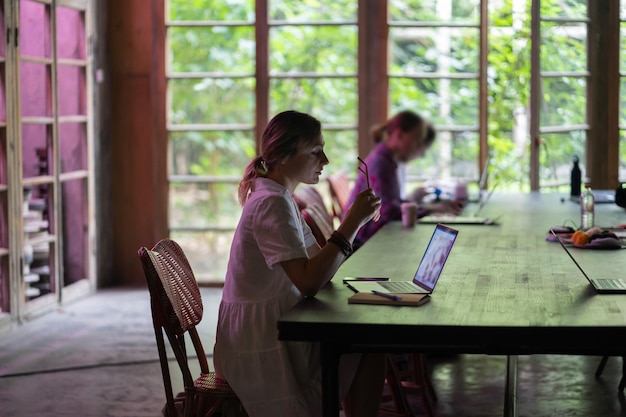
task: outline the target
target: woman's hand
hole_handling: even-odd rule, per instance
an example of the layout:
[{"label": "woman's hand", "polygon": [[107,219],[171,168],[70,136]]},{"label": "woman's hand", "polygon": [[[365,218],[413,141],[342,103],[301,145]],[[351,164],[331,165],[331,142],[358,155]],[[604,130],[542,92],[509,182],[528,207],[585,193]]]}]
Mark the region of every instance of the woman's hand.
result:
[{"label": "woman's hand", "polygon": [[380,215],[381,202],[381,198],[375,195],[371,189],[367,189],[358,194],[351,207],[349,208],[339,229],[345,237],[351,240],[361,226],[373,219],[377,220]]}]

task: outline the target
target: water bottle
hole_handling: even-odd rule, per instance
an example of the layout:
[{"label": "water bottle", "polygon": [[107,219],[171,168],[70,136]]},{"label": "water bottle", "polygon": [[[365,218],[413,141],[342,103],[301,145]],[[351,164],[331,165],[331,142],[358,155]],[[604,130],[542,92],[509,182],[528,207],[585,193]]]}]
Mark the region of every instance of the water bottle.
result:
[{"label": "water bottle", "polygon": [[587,230],[594,226],[594,206],[595,200],[590,185],[585,185],[585,189],[581,195],[580,198],[581,220],[580,225],[581,230]]},{"label": "water bottle", "polygon": [[579,159],[576,155],[573,158],[573,165],[571,170],[570,185],[570,196],[572,197],[579,198],[581,193],[581,171],[579,165]]}]

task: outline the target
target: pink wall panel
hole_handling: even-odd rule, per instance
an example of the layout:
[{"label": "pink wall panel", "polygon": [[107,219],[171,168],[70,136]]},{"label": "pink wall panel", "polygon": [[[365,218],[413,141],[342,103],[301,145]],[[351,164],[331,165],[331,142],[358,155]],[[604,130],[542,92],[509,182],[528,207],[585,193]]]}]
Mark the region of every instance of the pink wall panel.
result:
[{"label": "pink wall panel", "polygon": [[47,16],[46,6],[26,0],[21,0],[20,13],[20,26],[22,29],[20,32],[20,48],[22,56],[41,57],[52,57],[49,16]]},{"label": "pink wall panel", "polygon": [[68,172],[87,169],[87,152],[85,126],[80,123],[61,124],[59,128],[59,142],[61,158],[61,172]]},{"label": "pink wall panel", "polygon": [[59,66],[57,71],[58,79],[58,112],[60,116],[77,115],[86,115],[86,88],[85,69],[81,67],[71,66]]},{"label": "pink wall panel", "polygon": [[57,43],[57,55],[59,58],[72,59],[86,59],[85,29],[82,12],[76,10],[58,7],[57,12],[57,38],[63,41]]}]

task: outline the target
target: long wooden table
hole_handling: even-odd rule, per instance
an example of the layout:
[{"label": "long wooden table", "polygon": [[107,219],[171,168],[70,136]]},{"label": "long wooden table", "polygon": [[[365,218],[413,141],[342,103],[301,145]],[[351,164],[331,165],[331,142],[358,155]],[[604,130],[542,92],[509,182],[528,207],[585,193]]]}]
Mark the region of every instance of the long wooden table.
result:
[{"label": "long wooden table", "polygon": [[[580,218],[578,205],[553,194],[495,194],[481,214],[499,217],[500,226],[458,225],[459,235],[430,302],[420,307],[403,307],[348,304],[347,300],[352,293],[341,281],[344,276],[388,276],[395,280],[411,280],[433,229],[434,225],[418,224],[414,229],[403,229],[398,221],[388,224],[342,265],[332,281],[313,298],[305,299],[278,321],[279,340],[320,342],[325,416],[338,416],[337,366],[340,355],[350,352],[382,351],[387,352],[419,351],[428,352],[501,354],[509,359],[504,415],[515,415],[516,354],[540,354],[623,355],[625,350],[622,341],[626,335],[626,295],[597,295],[558,243],[546,242],[546,235],[550,227],[558,225],[578,225]],[[626,275],[626,251],[618,249],[608,251],[573,249],[574,255],[590,277],[621,277]],[[597,204],[596,209],[596,225],[609,227],[626,222],[626,210],[616,206]]]}]

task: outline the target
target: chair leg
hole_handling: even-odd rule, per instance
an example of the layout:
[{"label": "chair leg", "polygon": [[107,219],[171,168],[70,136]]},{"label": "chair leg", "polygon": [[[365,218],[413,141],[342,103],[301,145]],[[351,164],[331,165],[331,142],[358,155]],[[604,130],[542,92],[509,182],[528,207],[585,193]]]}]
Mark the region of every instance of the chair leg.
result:
[{"label": "chair leg", "polygon": [[619,384],[617,388],[617,393],[620,395],[624,395],[624,387],[626,384],[626,356],[622,356],[622,377],[619,381]]},{"label": "chair leg", "polygon": [[437,397],[426,370],[424,356],[422,353],[412,353],[410,357],[412,372],[412,381],[403,381],[403,387],[406,389],[413,389],[420,392],[426,413],[427,416],[432,417],[434,414],[431,402],[431,398],[435,401],[437,401]]},{"label": "chair leg", "polygon": [[399,373],[395,361],[394,356],[391,354],[386,355],[387,363],[387,373],[386,380],[391,392],[392,400],[395,406],[395,410],[384,408],[379,409],[382,413],[402,417],[414,417],[414,414],[410,407],[406,398]]},{"label": "chair leg", "polygon": [[428,395],[432,398],[434,402],[438,402],[438,398],[435,390],[426,368],[425,355],[421,353],[413,353],[411,358],[413,362],[413,367],[415,378],[416,384],[425,386]]},{"label": "chair leg", "polygon": [[595,377],[598,378],[600,377],[606,364],[608,360],[609,356],[603,356],[600,362],[597,367],[596,371],[595,372]]}]

